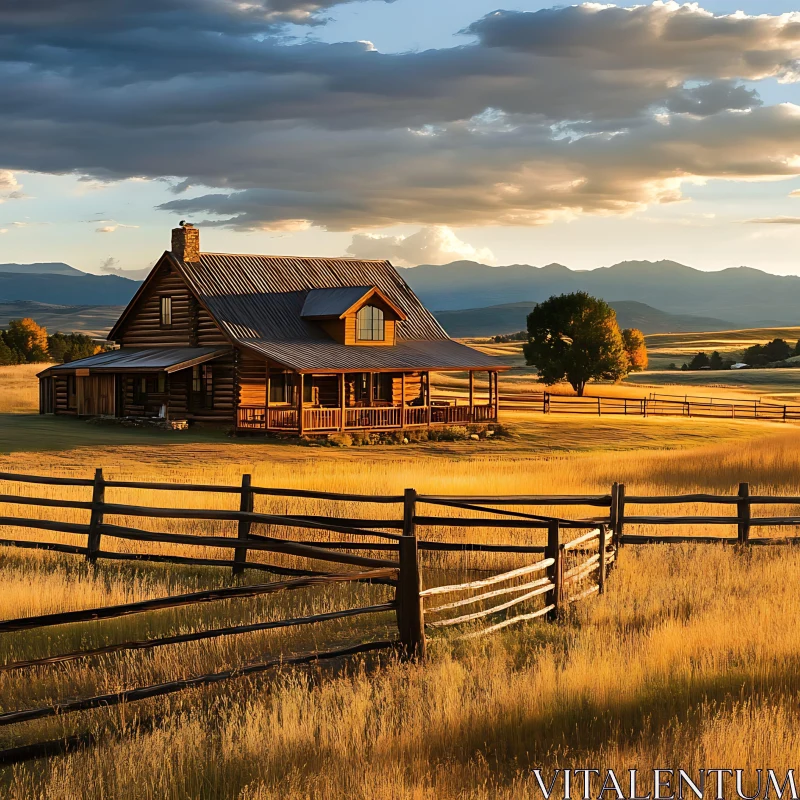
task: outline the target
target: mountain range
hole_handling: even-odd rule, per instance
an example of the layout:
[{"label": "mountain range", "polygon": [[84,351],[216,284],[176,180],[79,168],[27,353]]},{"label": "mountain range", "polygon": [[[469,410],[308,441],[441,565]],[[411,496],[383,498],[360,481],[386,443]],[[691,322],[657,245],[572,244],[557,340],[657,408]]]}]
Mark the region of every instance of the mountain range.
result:
[{"label": "mountain range", "polygon": [[640,302],[671,314],[713,317],[743,327],[796,324],[800,318],[800,277],[774,275],[746,267],[732,268],[714,272],[705,272],[671,261],[626,261],[610,267],[583,271],[571,270],[560,264],[537,267],[526,265],[494,267],[468,261],[458,261],[443,266],[425,265],[401,270],[401,274],[432,311],[480,308],[524,301],[539,302],[553,295],[581,290],[598,297]]},{"label": "mountain range", "polygon": [[[624,325],[638,327],[647,332],[703,330],[789,325],[800,322],[800,276],[777,276],[745,266],[707,273],[672,261],[630,261],[592,270],[572,270],[558,263],[540,267],[525,265],[494,267],[470,261],[459,261],[444,265],[425,265],[401,269],[400,273],[453,336],[502,334],[521,329],[532,305],[553,295],[581,290],[605,299],[621,298],[613,302]],[[24,264],[0,263],[0,303],[26,301],[61,306],[119,306],[127,304],[142,282],[115,275],[92,275],[61,262]]]},{"label": "mountain range", "polygon": [[[479,308],[436,312],[436,317],[451,337],[479,337],[516,332],[525,329],[527,316],[535,305],[534,300]],[[633,301],[608,301],[616,312],[619,325],[623,328],[639,328],[644,334],[731,330],[734,326],[729,322],[714,318],[688,315],[669,314],[646,304]]]},{"label": "mountain range", "polygon": [[0,302],[27,301],[60,305],[126,305],[141,283],[115,275],[93,275],[60,263],[49,264],[37,263],[33,264],[0,264]]}]

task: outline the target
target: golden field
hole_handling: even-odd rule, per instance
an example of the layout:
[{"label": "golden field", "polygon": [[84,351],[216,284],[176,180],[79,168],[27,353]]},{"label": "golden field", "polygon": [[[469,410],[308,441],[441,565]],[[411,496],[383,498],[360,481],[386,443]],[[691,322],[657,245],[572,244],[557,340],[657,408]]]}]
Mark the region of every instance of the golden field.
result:
[{"label": "golden field", "polygon": [[[240,798],[246,800],[281,798],[539,798],[532,767],[639,768],[792,767],[800,756],[797,600],[793,576],[800,565],[800,552],[788,547],[732,548],[699,545],[634,547],[625,546],[603,597],[592,597],[558,624],[537,621],[473,643],[435,633],[426,665],[372,658],[233,681],[141,703],[0,728],[1,748],[90,730],[101,736],[101,743],[70,755],[0,770],[0,795],[14,800],[78,798]],[[800,431],[796,426],[736,421],[548,417],[520,412],[506,415],[515,436],[495,441],[338,449],[227,439],[220,434],[148,434],[24,414],[0,413],[0,470],[89,477],[98,465],[112,478],[234,484],[247,471],[258,485],[397,494],[408,486],[430,493],[606,493],[613,481],[625,481],[629,493],[731,492],[745,479],[756,493],[800,495]],[[0,709],[6,711],[222,669],[275,655],[392,634],[393,616],[387,615],[171,646],[16,672],[0,672]],[[228,570],[101,561],[94,569],[78,557],[7,548],[0,550],[0,619],[156,597],[231,583]],[[2,635],[0,663],[113,642],[381,602],[391,590],[378,586],[350,585],[141,614],[129,618]],[[232,507],[233,498],[111,489],[110,499],[151,505]],[[498,563],[430,556],[424,562],[423,582]],[[425,538],[477,537],[497,541],[526,541],[529,531],[433,530]],[[171,521],[171,530],[200,533],[233,530],[225,523]],[[85,499],[89,490],[23,486],[22,492]],[[74,542],[74,537],[6,528],[1,536]],[[292,500],[291,511],[326,514],[332,504]],[[38,514],[86,521],[87,512],[42,508]],[[287,500],[260,498],[257,510],[290,511]],[[386,513],[387,508],[346,509],[353,516]],[[244,583],[267,581],[262,573],[246,573]],[[23,507],[4,504],[0,514],[19,514]],[[180,552],[160,544],[149,552]],[[721,527],[691,532],[732,533]],[[135,548],[118,539],[114,549]]]}]

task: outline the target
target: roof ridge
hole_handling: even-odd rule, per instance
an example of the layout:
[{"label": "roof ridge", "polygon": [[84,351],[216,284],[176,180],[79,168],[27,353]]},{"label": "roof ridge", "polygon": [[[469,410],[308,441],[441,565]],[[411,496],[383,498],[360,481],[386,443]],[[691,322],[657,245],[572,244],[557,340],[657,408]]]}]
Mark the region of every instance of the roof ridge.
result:
[{"label": "roof ridge", "polygon": [[207,255],[230,256],[239,256],[265,258],[290,259],[327,260],[344,260],[365,263],[392,263],[387,259],[367,259],[349,256],[312,256],[262,254],[250,253],[233,253],[206,251],[201,251],[199,256]]}]

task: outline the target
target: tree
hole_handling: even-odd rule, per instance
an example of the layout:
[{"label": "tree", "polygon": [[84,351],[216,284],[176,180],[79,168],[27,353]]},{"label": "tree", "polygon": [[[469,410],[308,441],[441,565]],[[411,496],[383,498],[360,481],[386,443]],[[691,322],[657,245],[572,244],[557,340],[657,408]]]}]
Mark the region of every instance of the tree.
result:
[{"label": "tree", "polygon": [[711,365],[709,356],[704,352],[700,352],[693,357],[686,366],[688,370],[697,370],[705,368],[710,368]]},{"label": "tree", "polygon": [[45,328],[39,325],[31,317],[10,321],[4,337],[9,348],[17,351],[25,362],[39,362],[48,360],[47,347],[47,332]]},{"label": "tree", "polygon": [[764,346],[764,353],[769,363],[787,360],[792,354],[792,350],[790,345],[783,339],[777,338]]},{"label": "tree", "polygon": [[711,356],[709,360],[709,365],[712,370],[721,370],[725,368],[725,363],[722,358],[718,351],[714,351]]},{"label": "tree", "polygon": [[78,333],[72,333],[66,334],[58,332],[48,337],[48,352],[52,360],[60,363],[73,361],[91,356],[103,349],[100,345],[96,344],[92,338],[86,335]]},{"label": "tree", "polygon": [[552,297],[536,306],[527,319],[528,341],[523,347],[527,364],[537,367],[541,381],[548,385],[566,379],[579,396],[583,396],[586,383],[592,379],[619,380],[629,372],[630,365],[614,310],[606,303],[583,292]]},{"label": "tree", "polygon": [[792,348],[785,340],[776,338],[765,345],[754,345],[746,349],[742,358],[743,362],[752,367],[763,366],[776,362],[784,361],[792,356]]},{"label": "tree", "polygon": [[632,328],[622,330],[622,338],[629,362],[629,368],[631,372],[637,372],[645,370],[648,365],[648,357],[644,334],[638,329]]},{"label": "tree", "polygon": [[13,365],[18,363],[18,357],[6,343],[1,330],[0,333],[0,366]]}]

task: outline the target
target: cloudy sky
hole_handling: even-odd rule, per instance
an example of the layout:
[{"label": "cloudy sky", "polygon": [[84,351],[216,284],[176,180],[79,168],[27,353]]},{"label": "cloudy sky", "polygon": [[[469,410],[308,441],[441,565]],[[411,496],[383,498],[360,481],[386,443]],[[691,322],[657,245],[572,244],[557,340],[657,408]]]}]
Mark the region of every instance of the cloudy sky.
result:
[{"label": "cloudy sky", "polygon": [[708,270],[745,264],[778,273],[800,274],[800,14],[785,0],[706,0],[696,3],[558,5],[537,0],[476,0],[90,0],[0,0],[0,262],[63,261],[91,272],[146,269],[168,244],[170,228],[183,218],[201,226],[203,250],[387,257],[402,266],[467,258],[497,264],[559,262],[575,268],[597,267],[628,259],[672,259]]}]

